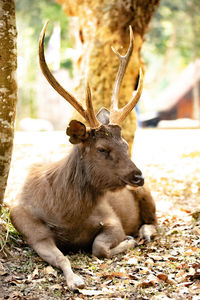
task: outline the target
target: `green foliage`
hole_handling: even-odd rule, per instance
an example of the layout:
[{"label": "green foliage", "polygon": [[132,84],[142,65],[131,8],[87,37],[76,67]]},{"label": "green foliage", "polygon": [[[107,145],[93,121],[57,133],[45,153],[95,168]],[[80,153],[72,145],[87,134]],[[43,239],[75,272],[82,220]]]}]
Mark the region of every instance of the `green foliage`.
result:
[{"label": "green foliage", "polygon": [[[194,58],[194,51],[196,56],[200,56],[200,38],[199,34],[200,26],[200,17],[199,13],[200,9],[200,1],[196,0],[177,0],[173,2],[169,0],[163,0],[160,5],[152,21],[150,31],[147,36],[147,42],[152,44],[154,48],[155,53],[159,55],[165,55],[169,47],[172,47],[178,51],[180,55],[187,64],[190,61]],[[170,44],[173,36],[174,36],[174,40],[172,45]]]},{"label": "green foliage", "polygon": [[71,46],[69,37],[68,24],[68,18],[64,13],[62,7],[53,0],[27,1],[28,0],[16,0],[16,14],[18,33],[18,53],[19,61],[18,65],[19,75],[18,82],[19,80],[18,105],[18,111],[17,115],[18,119],[29,116],[33,118],[37,116],[36,103],[37,84],[36,80],[38,72],[38,41],[41,30],[46,20],[50,20],[46,36],[46,40],[48,41],[53,30],[54,23],[60,22],[61,29],[61,66],[68,69],[72,77],[72,63],[65,55],[66,48]]},{"label": "green foliage", "polygon": [[1,209],[1,218],[7,229],[9,233],[10,234],[14,236],[18,236],[19,234],[16,230],[12,224],[10,220],[10,211],[8,207],[4,205],[3,205]]},{"label": "green foliage", "polygon": [[155,94],[167,87],[186,66],[200,56],[200,13],[199,15],[200,7],[200,0],[178,0],[174,1],[166,0],[162,0],[158,9],[152,19],[148,33],[146,35],[146,41],[143,46],[142,50],[144,59],[147,66],[151,71],[151,87],[155,90]]},{"label": "green foliage", "polygon": [[3,205],[2,205],[0,213],[0,253],[4,253],[4,255],[7,251],[7,242],[10,246],[11,244],[16,245],[18,245],[19,241],[19,237],[21,236],[16,230],[12,224],[10,220],[10,212],[7,206]]},{"label": "green foliage", "polygon": [[60,64],[61,68],[65,68],[69,70],[69,74],[72,79],[73,75],[73,71],[72,73],[73,68],[73,64],[71,59],[66,59],[65,61],[61,61],[61,62]]},{"label": "green foliage", "polygon": [[67,38],[68,40],[68,19],[64,13],[61,6],[54,1],[52,0],[29,1],[25,0],[16,0],[16,7],[17,17],[20,18],[24,21],[25,21],[28,26],[28,27],[32,28],[32,34],[37,40],[38,38],[41,30],[44,23],[47,19],[51,20],[51,21],[48,27],[49,27],[50,31],[52,31],[54,21],[55,22],[56,22],[60,21],[62,38],[66,40]]}]

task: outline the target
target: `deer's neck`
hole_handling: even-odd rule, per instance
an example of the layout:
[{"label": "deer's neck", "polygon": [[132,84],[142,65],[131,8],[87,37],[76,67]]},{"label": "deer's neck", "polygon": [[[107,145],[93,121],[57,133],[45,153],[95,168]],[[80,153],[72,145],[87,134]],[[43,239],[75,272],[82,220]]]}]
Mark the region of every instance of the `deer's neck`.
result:
[{"label": "deer's neck", "polygon": [[57,204],[59,203],[60,208],[63,212],[67,212],[68,216],[73,218],[77,216],[89,214],[100,198],[103,194],[103,192],[96,189],[88,182],[86,174],[87,171],[84,165],[84,162],[81,158],[81,151],[78,145],[74,147],[68,158],[61,161],[56,170],[52,178],[52,188]]}]

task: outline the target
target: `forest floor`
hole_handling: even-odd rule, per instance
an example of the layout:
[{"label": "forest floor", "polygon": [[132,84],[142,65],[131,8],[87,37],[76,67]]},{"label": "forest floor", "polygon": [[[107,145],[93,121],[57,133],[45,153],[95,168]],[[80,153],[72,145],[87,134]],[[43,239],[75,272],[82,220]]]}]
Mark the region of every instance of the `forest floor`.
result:
[{"label": "forest floor", "polygon": [[[138,246],[111,259],[97,259],[90,254],[81,252],[70,254],[70,261],[75,272],[83,277],[86,284],[85,288],[74,293],[70,292],[67,288],[61,271],[48,265],[31,250],[23,239],[14,229],[8,219],[8,207],[3,209],[3,219],[0,224],[0,299],[27,299],[31,300],[52,299],[159,299],[177,299],[200,300],[200,130],[156,130],[147,129],[137,131],[133,155],[133,159],[137,166],[143,170],[147,182],[156,201],[159,228],[157,236],[149,243],[138,241]],[[22,185],[29,166],[35,162],[40,162],[48,159],[56,160],[64,156],[69,149],[66,138],[62,132],[42,133],[23,133],[17,132],[16,137],[11,170],[6,195],[6,205],[11,205]]]}]

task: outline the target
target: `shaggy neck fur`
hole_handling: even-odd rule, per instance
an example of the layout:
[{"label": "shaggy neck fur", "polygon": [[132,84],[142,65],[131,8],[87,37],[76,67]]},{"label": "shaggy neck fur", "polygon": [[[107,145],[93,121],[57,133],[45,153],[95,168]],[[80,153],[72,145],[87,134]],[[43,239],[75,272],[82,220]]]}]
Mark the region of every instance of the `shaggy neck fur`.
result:
[{"label": "shaggy neck fur", "polygon": [[98,200],[103,194],[104,192],[92,186],[86,173],[86,169],[84,165],[84,160],[81,159],[82,155],[81,151],[80,146],[77,145],[73,147],[72,151],[69,156],[53,166],[53,167],[49,169],[46,175],[51,186],[54,197],[54,204],[58,208],[60,212],[67,213],[68,218],[74,218],[77,214],[80,218],[81,215],[89,214],[91,210],[96,204]]}]

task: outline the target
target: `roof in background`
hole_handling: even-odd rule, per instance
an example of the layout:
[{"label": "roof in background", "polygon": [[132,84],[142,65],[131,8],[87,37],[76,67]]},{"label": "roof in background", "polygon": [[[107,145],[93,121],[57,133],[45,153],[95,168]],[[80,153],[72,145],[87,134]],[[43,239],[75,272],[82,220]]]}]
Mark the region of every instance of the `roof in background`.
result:
[{"label": "roof in background", "polygon": [[169,110],[189,91],[200,78],[200,59],[198,59],[194,61],[196,62],[191,63],[184,69],[173,83],[161,93],[159,95],[157,99],[156,99],[158,111],[162,111]]}]

